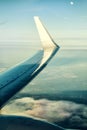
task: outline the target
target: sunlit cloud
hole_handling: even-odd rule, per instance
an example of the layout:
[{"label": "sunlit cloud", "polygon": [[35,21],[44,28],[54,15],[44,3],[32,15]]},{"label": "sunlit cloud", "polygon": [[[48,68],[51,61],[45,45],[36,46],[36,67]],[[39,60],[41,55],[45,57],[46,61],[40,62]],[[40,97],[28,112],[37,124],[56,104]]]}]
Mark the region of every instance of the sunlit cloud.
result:
[{"label": "sunlit cloud", "polygon": [[68,124],[72,124],[73,127],[80,127],[82,128],[87,127],[87,106],[82,104],[78,104],[70,101],[53,101],[45,99],[35,100],[33,98],[29,98],[28,97],[24,98],[17,99],[14,101],[10,102],[10,104],[8,104],[4,109],[3,107],[2,113],[7,114],[16,114],[23,115],[31,117],[33,117],[46,120],[51,122],[59,124],[57,123],[61,122],[65,122],[63,121],[70,123]]}]

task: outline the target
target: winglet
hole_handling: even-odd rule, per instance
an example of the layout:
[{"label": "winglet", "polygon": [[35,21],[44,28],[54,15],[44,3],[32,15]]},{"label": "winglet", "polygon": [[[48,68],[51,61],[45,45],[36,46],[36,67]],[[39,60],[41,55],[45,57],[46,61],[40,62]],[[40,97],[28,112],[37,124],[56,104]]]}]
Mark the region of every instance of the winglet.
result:
[{"label": "winglet", "polygon": [[35,16],[34,19],[38,30],[41,41],[43,45],[43,48],[46,49],[52,47],[53,48],[58,47],[59,49],[59,46],[55,43],[50,35],[40,20],[38,16]]}]

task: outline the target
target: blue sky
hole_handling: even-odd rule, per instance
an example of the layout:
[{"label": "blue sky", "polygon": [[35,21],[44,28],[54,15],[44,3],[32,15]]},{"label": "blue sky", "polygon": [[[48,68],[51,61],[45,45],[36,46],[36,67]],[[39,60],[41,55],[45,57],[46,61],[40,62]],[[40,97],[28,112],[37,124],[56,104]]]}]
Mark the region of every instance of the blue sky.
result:
[{"label": "blue sky", "polygon": [[63,38],[87,38],[87,1],[85,0],[52,0],[54,1],[48,0],[0,0],[0,41],[29,41],[38,39],[38,36],[36,28],[34,23],[33,16],[38,15],[41,19],[45,25],[46,27],[54,38],[54,39]]}]

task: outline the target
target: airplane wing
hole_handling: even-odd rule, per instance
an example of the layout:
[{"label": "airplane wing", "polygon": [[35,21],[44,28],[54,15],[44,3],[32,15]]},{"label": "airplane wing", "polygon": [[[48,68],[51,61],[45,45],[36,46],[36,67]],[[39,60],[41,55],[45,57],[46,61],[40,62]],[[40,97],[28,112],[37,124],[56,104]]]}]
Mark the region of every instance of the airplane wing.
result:
[{"label": "airplane wing", "polygon": [[65,130],[65,129],[58,125],[45,121],[46,120],[41,120],[33,118],[21,116],[13,115],[8,116],[10,115],[0,115],[0,130]]},{"label": "airplane wing", "polygon": [[25,86],[41,72],[45,67],[48,63],[53,57],[56,53],[58,51],[59,47],[53,40],[41,22],[39,18],[39,17],[35,16],[37,17],[34,17],[40,37],[43,47],[43,49],[38,52],[37,51],[37,55],[36,53],[32,58],[28,59],[22,63],[19,64],[0,74],[0,110],[6,103],[6,102],[20,90]]}]

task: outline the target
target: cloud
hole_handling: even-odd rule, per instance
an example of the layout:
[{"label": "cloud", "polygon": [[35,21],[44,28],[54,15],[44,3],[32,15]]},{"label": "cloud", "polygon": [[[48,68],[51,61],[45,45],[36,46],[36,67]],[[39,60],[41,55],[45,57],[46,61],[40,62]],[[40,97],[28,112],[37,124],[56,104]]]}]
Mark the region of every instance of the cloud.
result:
[{"label": "cloud", "polygon": [[6,68],[0,68],[0,73],[6,70]]},{"label": "cloud", "polygon": [[[46,81],[52,80],[50,81],[61,79],[67,79],[65,80],[69,79],[72,80],[73,79],[77,79],[78,77],[78,76],[73,70],[72,72],[73,67],[71,70],[71,68],[67,71],[66,67],[62,67],[62,69],[59,65],[58,67],[54,67],[56,68],[52,70],[51,66],[48,70],[45,70],[42,72],[44,77],[44,80],[48,80]],[[50,72],[51,72],[51,73],[50,74]],[[46,76],[45,77],[45,75],[46,75]],[[56,76],[53,76],[54,75]],[[42,80],[42,79],[41,78],[41,80]]]},{"label": "cloud", "polygon": [[44,119],[51,122],[58,124],[61,124],[64,128],[64,126],[70,128],[68,127],[75,128],[84,128],[86,127],[87,129],[87,106],[82,104],[77,104],[73,102],[67,101],[53,101],[45,99],[35,100],[32,98],[31,98],[25,97],[27,98],[16,99],[13,103],[13,101],[4,108],[3,107],[2,113],[7,114],[14,114],[18,115],[19,114],[27,116],[32,116],[37,118]]},{"label": "cloud", "polygon": [[7,21],[2,21],[1,23],[0,21],[0,25],[3,25],[7,23]]}]

